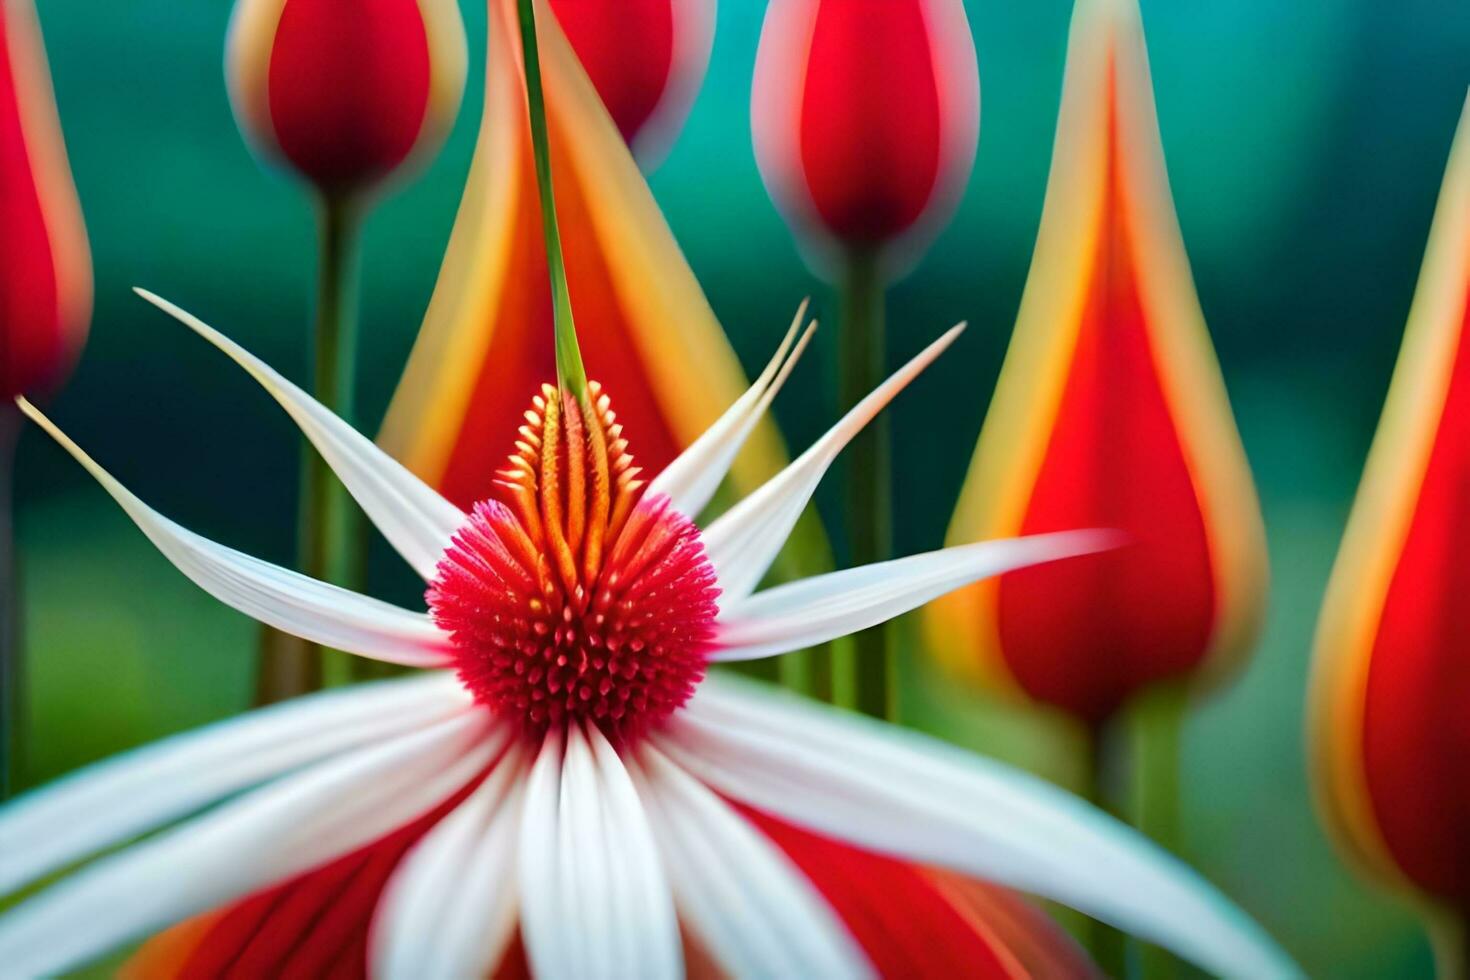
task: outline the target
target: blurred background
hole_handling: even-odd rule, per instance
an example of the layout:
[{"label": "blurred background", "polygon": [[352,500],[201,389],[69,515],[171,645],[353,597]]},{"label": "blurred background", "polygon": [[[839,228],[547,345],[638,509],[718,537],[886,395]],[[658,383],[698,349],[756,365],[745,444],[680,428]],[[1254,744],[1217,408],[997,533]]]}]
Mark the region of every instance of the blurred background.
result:
[{"label": "blurred background", "polygon": [[[1367,889],[1337,861],[1312,814],[1302,746],[1302,708],[1313,623],[1398,346],[1443,168],[1470,77],[1470,5],[1460,0],[1229,0],[1214,3],[1142,0],[1170,180],[1197,282],[1265,508],[1273,572],[1268,626],[1247,674],[1191,717],[1185,738],[1185,856],[1264,923],[1314,976],[1428,975],[1429,950],[1409,912]],[[93,333],[79,371],[52,407],[59,423],[137,493],[186,526],[276,562],[291,563],[298,441],[286,418],[243,372],[130,293],[141,284],[191,309],[297,380],[306,374],[314,234],[305,193],[252,161],[229,112],[221,66],[228,2],[38,0],[60,112],[94,254],[97,288]],[[35,784],[114,751],[237,712],[248,706],[256,628],[175,573],[84,472],[34,431],[26,433],[18,461],[19,528],[30,680],[30,756],[22,781]],[[934,548],[941,542],[1017,309],[1040,213],[1059,94],[1070,3],[970,0],[983,89],[978,164],[958,216],[915,273],[890,293],[891,363],[898,364],[956,320],[973,327],[894,407],[898,552]],[[762,365],[803,294],[830,313],[835,301],[806,271],[758,179],[749,133],[749,85],[764,5],[724,0],[708,78],[678,144],[650,183],[747,370]],[[367,228],[359,389],[362,418],[374,431],[422,318],[458,202],[480,116],[484,11],[468,2],[472,79],[453,137],[432,168],[376,210]],[[905,677],[906,722],[1067,780],[1068,738],[1061,725],[978,700],[910,658]],[[835,417],[831,330],[826,330],[775,406],[788,445],[803,448]],[[375,593],[415,603],[415,581],[381,548],[371,573]],[[817,497],[825,516],[837,515],[837,479]]]}]

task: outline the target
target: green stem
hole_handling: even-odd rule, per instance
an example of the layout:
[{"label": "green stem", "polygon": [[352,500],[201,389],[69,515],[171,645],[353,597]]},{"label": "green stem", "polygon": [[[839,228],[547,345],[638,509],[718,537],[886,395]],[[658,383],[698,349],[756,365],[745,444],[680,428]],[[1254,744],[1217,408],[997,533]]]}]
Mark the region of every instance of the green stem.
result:
[{"label": "green stem", "polygon": [[[877,267],[877,256],[873,249],[855,248],[846,255],[841,286],[841,312],[839,334],[839,390],[843,411],[850,409],[882,382],[885,364],[884,285]],[[847,452],[848,466],[847,494],[852,565],[859,565],[887,559],[891,550],[891,495],[889,467],[889,435],[886,420],[881,414],[854,438]],[[857,634],[852,647],[833,662],[833,702],[879,717],[895,717],[887,626],[878,626]]]},{"label": "green stem", "polygon": [[[361,216],[355,201],[345,196],[326,196],[318,203],[319,261],[313,366],[315,398],[350,424],[354,413],[354,383],[356,352],[356,303]],[[356,574],[361,564],[355,555],[364,537],[358,532],[356,510],[347,492],[318,453],[308,444],[303,444],[299,525],[299,561],[302,572],[320,580],[340,583]],[[318,689],[323,679],[322,651],[315,645],[268,628],[263,635],[261,663],[257,686],[257,703],[269,703]]]},{"label": "green stem", "polygon": [[[1187,688],[1179,684],[1160,684],[1138,695],[1129,706],[1124,718],[1130,755],[1128,817],[1135,828],[1172,853],[1180,854],[1180,824],[1179,805],[1181,728],[1188,702]],[[1180,963],[1164,949],[1140,943],[1140,963],[1143,980],[1161,980],[1180,974]]]},{"label": "green stem", "polygon": [[586,397],[587,381],[576,337],[555,205],[544,95],[535,23],[534,0],[519,0],[518,11],[526,80],[528,113],[552,293],[556,359],[559,386],[581,400]]},{"label": "green stem", "polygon": [[1434,955],[1436,980],[1467,980],[1470,976],[1470,915],[1455,910],[1430,919],[1428,926]]},{"label": "green stem", "polygon": [[[1101,810],[1116,815],[1116,810],[1108,791],[1107,733],[1103,724],[1091,727],[1086,736],[1087,745],[1083,775],[1082,795]],[[1121,978],[1127,976],[1126,936],[1111,925],[1089,918],[1086,945],[1097,967],[1106,977]]]},{"label": "green stem", "polygon": [[0,407],[0,800],[8,799],[21,785],[24,764],[25,718],[25,673],[20,644],[20,626],[21,600],[14,542],[13,485],[15,450],[20,427],[20,414],[12,403]]}]

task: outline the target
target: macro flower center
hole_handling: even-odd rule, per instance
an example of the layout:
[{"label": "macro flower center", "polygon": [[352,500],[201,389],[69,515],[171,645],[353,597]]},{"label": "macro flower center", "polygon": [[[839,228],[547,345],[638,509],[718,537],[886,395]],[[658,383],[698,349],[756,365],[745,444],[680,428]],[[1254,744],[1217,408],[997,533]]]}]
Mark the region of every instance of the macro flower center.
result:
[{"label": "macro flower center", "polygon": [[503,717],[516,719],[531,738],[576,721],[594,723],[615,743],[625,743],[683,706],[704,674],[717,610],[716,578],[695,525],[663,496],[647,497],[608,399],[594,381],[583,402],[547,384],[531,403],[506,467],[497,472],[491,498],[477,504],[441,560],[426,597],[435,620],[453,638],[457,673],[478,701]]}]

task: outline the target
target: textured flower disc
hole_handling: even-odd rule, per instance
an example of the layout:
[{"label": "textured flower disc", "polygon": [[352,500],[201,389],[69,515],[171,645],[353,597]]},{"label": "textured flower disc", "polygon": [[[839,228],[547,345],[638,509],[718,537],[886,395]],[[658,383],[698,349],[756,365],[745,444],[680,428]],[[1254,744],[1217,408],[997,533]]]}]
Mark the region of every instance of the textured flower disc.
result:
[{"label": "textured flower disc", "polygon": [[579,719],[594,723],[615,742],[626,742],[683,705],[704,673],[717,610],[715,576],[695,525],[661,495],[646,496],[607,397],[593,382],[583,403],[547,384],[528,410],[508,466],[497,474],[496,497],[478,504],[441,561],[427,598],[435,619],[453,637],[458,673],[479,701],[505,717],[519,719],[530,737]]}]

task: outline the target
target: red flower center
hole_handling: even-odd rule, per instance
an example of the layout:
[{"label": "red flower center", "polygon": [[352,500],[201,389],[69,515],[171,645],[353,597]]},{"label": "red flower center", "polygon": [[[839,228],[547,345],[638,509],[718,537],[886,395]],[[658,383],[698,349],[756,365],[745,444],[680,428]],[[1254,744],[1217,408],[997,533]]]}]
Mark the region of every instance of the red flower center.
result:
[{"label": "red flower center", "polygon": [[683,706],[704,674],[717,610],[715,576],[695,525],[662,496],[646,497],[606,395],[592,382],[584,404],[548,385],[533,401],[507,467],[497,473],[492,499],[478,503],[442,559],[426,597],[436,622],[453,637],[459,676],[481,704],[520,723],[527,735],[537,739],[550,728],[581,720],[595,724],[615,743],[626,743]]}]

